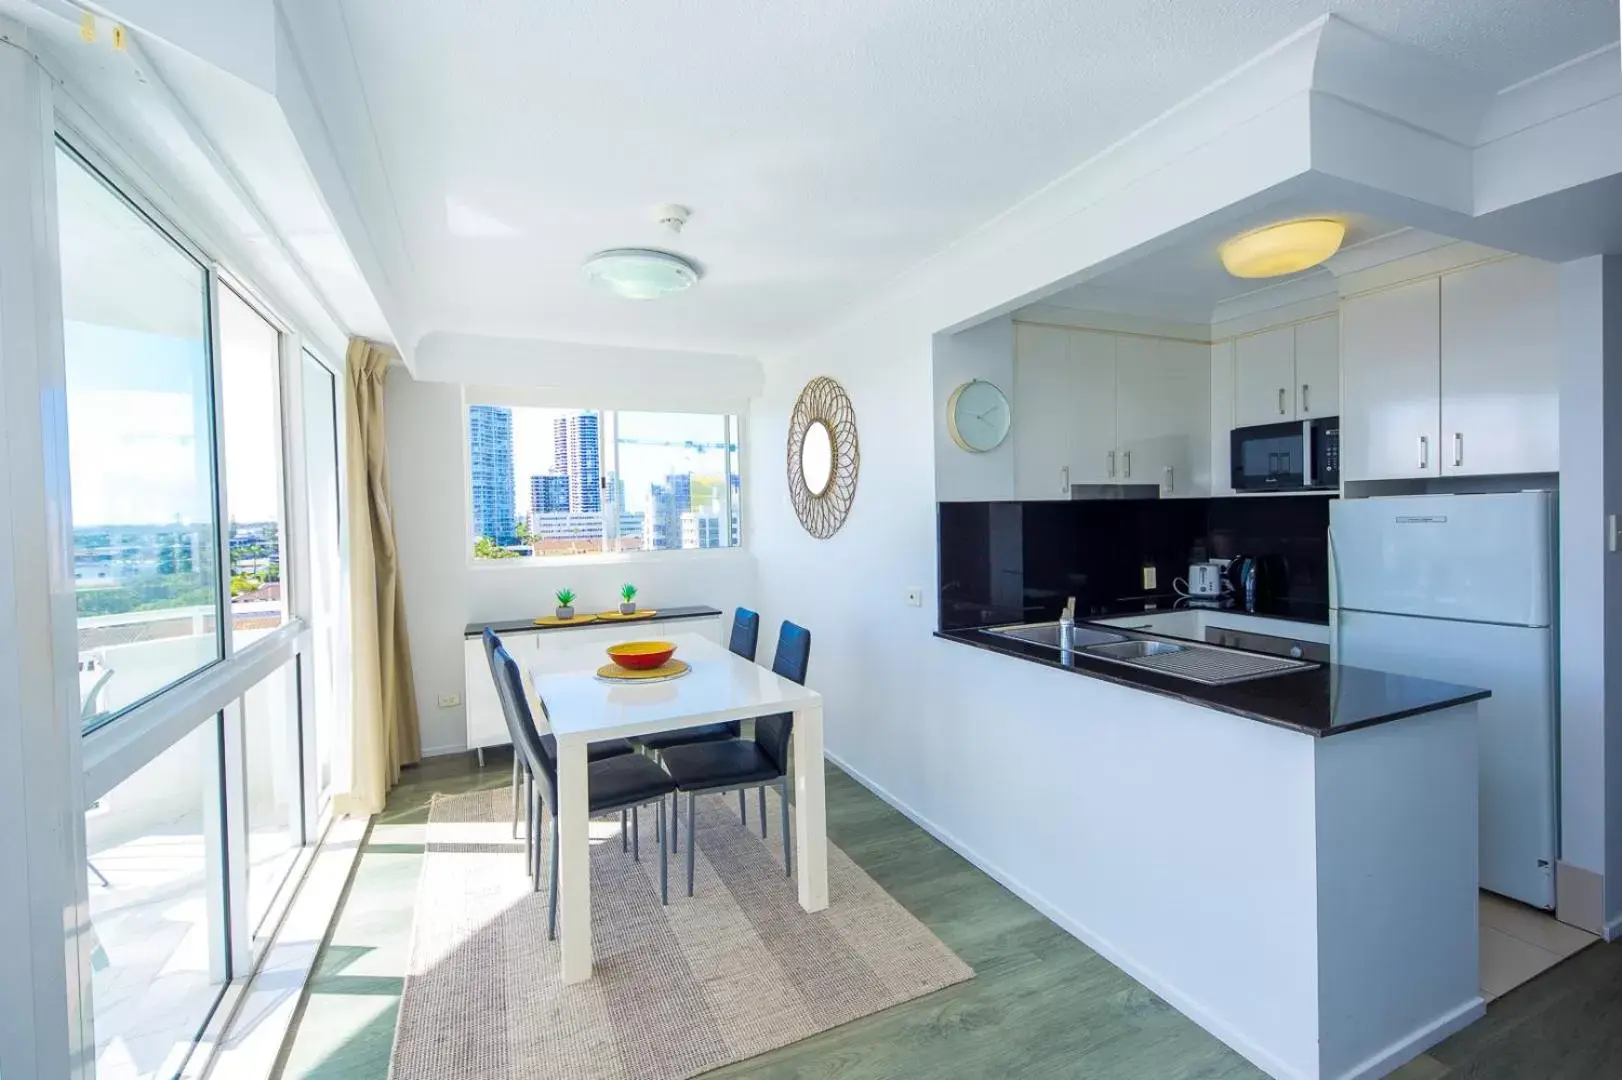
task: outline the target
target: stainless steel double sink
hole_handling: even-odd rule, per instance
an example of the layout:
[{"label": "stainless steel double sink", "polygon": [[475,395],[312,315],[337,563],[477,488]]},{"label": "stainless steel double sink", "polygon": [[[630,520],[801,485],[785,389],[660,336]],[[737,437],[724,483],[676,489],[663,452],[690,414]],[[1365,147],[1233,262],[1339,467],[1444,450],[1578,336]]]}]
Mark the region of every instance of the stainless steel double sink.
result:
[{"label": "stainless steel double sink", "polygon": [[[1271,677],[1319,666],[1310,662],[1190,642],[1173,641],[1136,634],[1125,634],[1079,625],[1073,629],[1073,654],[1136,668],[1205,685],[1221,685]],[[1051,649],[1062,654],[1072,651],[1062,648],[1059,622],[1047,622],[987,628],[989,634]]]}]

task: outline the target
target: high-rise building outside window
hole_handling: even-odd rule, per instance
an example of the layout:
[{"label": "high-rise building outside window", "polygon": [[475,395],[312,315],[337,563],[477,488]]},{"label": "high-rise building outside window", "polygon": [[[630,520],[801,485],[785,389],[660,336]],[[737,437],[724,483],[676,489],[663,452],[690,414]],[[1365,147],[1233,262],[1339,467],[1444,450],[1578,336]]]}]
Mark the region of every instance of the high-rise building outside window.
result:
[{"label": "high-rise building outside window", "polygon": [[497,546],[514,544],[519,540],[515,516],[512,410],[496,406],[476,405],[469,408],[469,435],[472,475],[473,522],[475,536]]}]

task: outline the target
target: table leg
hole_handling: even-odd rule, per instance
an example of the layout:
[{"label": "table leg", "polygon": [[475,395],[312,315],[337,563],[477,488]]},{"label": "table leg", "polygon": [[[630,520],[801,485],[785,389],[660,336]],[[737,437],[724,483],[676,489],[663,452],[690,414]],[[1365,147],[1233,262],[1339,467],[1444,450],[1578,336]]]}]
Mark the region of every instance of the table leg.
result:
[{"label": "table leg", "polygon": [[558,887],[560,903],[562,978],[567,983],[579,983],[591,979],[593,966],[591,919],[587,743],[580,738],[559,738],[557,742],[559,853]]},{"label": "table leg", "polygon": [[808,912],[824,910],[828,904],[827,855],[822,710],[820,705],[795,711],[793,731],[793,769],[795,828],[795,860],[798,879],[798,897],[802,908]]}]

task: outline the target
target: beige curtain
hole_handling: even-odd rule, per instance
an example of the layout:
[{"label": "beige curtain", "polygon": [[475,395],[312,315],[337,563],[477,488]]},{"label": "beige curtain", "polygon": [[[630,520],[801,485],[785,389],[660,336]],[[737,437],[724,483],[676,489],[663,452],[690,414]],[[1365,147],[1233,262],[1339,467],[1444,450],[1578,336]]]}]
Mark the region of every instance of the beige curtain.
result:
[{"label": "beige curtain", "polygon": [[420,760],[419,727],[388,481],[384,381],[393,353],[385,347],[358,338],[351,341],[346,359],[350,387],[346,411],[347,485],[352,646],[352,688],[350,778],[348,792],[335,798],[335,811],[350,814],[373,814],[382,810],[388,790],[398,781],[401,767]]}]

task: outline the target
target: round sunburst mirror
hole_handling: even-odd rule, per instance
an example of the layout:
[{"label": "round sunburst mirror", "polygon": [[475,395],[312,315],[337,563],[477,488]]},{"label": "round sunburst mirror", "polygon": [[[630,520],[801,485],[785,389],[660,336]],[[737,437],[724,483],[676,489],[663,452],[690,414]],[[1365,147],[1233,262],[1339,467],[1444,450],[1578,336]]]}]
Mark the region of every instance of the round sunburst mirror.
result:
[{"label": "round sunburst mirror", "polygon": [[859,466],[859,447],[853,406],[840,384],[829,377],[816,377],[806,384],[796,402],[789,422],[787,476],[791,499],[802,526],[814,537],[825,539],[837,532],[848,516],[854,497]]}]

